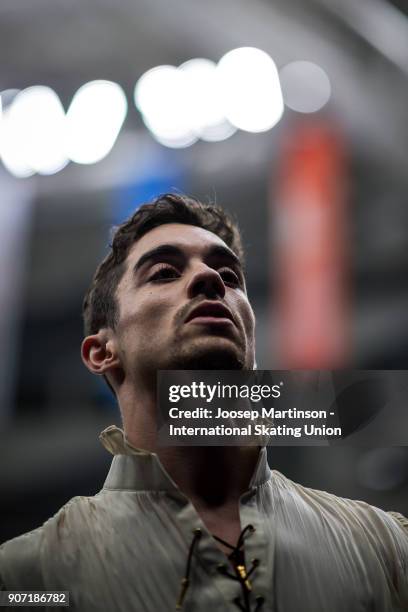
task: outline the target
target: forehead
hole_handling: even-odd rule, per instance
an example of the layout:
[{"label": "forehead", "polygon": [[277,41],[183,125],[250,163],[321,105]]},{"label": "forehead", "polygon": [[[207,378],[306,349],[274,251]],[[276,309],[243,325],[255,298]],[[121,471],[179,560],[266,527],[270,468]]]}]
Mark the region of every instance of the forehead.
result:
[{"label": "forehead", "polygon": [[213,246],[226,246],[225,242],[218,236],[210,231],[197,226],[175,223],[171,223],[162,225],[151,230],[142,236],[132,247],[127,258],[128,265],[135,263],[143,254],[163,244],[171,244],[180,248],[187,256],[204,255]]}]

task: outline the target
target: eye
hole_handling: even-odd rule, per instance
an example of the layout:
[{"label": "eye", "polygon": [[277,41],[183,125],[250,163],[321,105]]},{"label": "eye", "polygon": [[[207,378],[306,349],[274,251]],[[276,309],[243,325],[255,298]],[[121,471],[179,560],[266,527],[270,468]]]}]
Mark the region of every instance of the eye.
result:
[{"label": "eye", "polygon": [[235,271],[230,268],[223,268],[219,270],[218,271],[225,284],[230,285],[235,287],[240,286],[241,286],[241,281],[239,277]]},{"label": "eye", "polygon": [[178,270],[172,266],[168,264],[162,264],[156,267],[154,271],[147,281],[152,282],[163,282],[176,279],[180,276]]}]

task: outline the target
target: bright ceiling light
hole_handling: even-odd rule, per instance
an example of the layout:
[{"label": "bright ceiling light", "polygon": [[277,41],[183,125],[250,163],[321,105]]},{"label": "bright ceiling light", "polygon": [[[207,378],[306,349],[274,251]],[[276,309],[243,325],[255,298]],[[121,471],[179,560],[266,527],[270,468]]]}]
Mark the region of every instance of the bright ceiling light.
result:
[{"label": "bright ceiling light", "polygon": [[169,99],[170,103],[173,94],[177,94],[176,87],[181,85],[182,80],[176,67],[168,65],[162,65],[149,70],[141,76],[136,84],[134,92],[134,99],[137,107],[143,115],[158,115]]},{"label": "bright ceiling light", "polygon": [[294,111],[305,113],[312,113],[318,111],[329,101],[331,93],[331,86],[329,78],[325,71],[320,66],[308,61],[296,61],[285,66],[280,72],[281,83],[282,87],[285,104]]},{"label": "bright ceiling light", "polygon": [[68,162],[65,152],[65,113],[59,98],[53,90],[44,86],[34,86],[21,91],[12,102],[11,112],[19,117],[20,129],[25,130],[25,146],[22,152],[26,163],[35,171],[45,175],[54,174],[63,168]]},{"label": "bright ceiling light", "polygon": [[207,59],[197,58],[185,62],[178,68],[167,65],[155,67],[144,74],[135,86],[135,104],[141,113],[145,124],[159,143],[177,148],[190,146],[200,138],[209,141],[225,140],[237,130],[225,118],[223,110],[223,101],[218,86],[217,68],[215,63]]},{"label": "bright ceiling light", "polygon": [[66,143],[68,156],[72,161],[82,164],[90,164],[98,162],[110,152],[116,140],[127,113],[127,99],[122,89],[117,83],[101,80],[97,80],[83,85],[75,94],[68,110],[66,118],[66,126],[67,132]]},{"label": "bright ceiling light", "polygon": [[[188,112],[191,129],[201,137],[210,132],[212,127],[216,128],[222,125],[225,129],[225,119],[221,94],[217,86],[216,64],[210,60],[198,58],[190,60],[182,64],[179,69],[185,77],[185,97],[188,102]],[[225,136],[226,130],[219,129],[218,132],[223,140]],[[213,130],[214,140],[216,140],[217,129]],[[229,135],[234,132],[229,131]]]},{"label": "bright ceiling light", "polygon": [[156,133],[152,132],[156,140],[161,144],[166,147],[175,149],[186,148],[194,144],[198,139],[194,135],[190,134],[184,136],[174,137],[167,137],[163,135],[159,135]]},{"label": "bright ceiling light", "polygon": [[232,136],[238,129],[225,119],[216,124],[210,125],[202,129],[200,133],[200,138],[205,141],[210,142],[216,142],[225,140]]},{"label": "bright ceiling light", "polygon": [[56,93],[50,88],[43,86],[33,86],[18,93],[4,114],[2,124],[2,143],[1,152],[4,163],[13,174],[20,177],[29,176],[35,172],[46,175],[55,173],[62,169],[68,162],[64,152],[65,120],[64,110]]},{"label": "bright ceiling light", "polygon": [[33,175],[35,172],[25,161],[22,152],[25,146],[25,131],[20,125],[19,119],[12,111],[12,107],[3,111],[0,126],[0,153],[2,161],[7,170],[17,178],[26,178]]},{"label": "bright ceiling light", "polygon": [[186,97],[188,89],[186,75],[174,66],[163,65],[153,68],[144,74],[136,84],[134,96],[135,103],[142,115],[144,122],[155,138],[162,144],[179,148],[192,145],[198,139],[191,127],[191,111],[188,98]]},{"label": "bright ceiling light", "polygon": [[[34,175],[34,170],[28,166],[22,158],[21,152],[24,146],[24,131],[19,129],[19,121],[15,114],[10,113],[10,104],[20,90],[6,90],[1,92],[1,102],[2,110],[0,124],[0,156],[4,165],[11,174],[18,178],[24,178]],[[9,97],[9,92],[13,93]]]},{"label": "bright ceiling light", "polygon": [[252,47],[245,47],[231,51],[222,57],[217,67],[217,86],[222,96],[225,116],[234,125],[240,129],[251,132],[263,132],[273,127],[281,118],[284,106],[277,68],[271,57],[263,51]]},{"label": "bright ceiling light", "polygon": [[160,115],[155,115],[142,115],[143,121],[156,140],[162,145],[173,148],[184,148],[190,146],[196,142],[198,138],[185,124],[181,122],[171,121],[166,114]]}]

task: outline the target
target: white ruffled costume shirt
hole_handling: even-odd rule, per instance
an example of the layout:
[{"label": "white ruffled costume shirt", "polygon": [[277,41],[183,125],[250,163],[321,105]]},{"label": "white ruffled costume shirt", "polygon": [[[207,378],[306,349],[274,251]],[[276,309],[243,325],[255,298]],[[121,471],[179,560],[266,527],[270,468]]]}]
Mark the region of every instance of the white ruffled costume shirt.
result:
[{"label": "white ruffled costume shirt", "polygon": [[[156,454],[131,447],[118,427],[112,426],[101,432],[101,442],[115,456],[102,491],[92,497],[75,497],[39,528],[9,541],[0,547],[0,582],[6,590],[61,590],[70,592],[70,611],[93,612],[165,612],[175,610],[180,597],[181,582],[188,572],[188,586],[180,609],[187,612],[230,611],[245,610],[241,583],[232,577],[228,560],[204,525],[192,504],[165,471]],[[239,509],[242,528],[253,526],[246,530],[243,544],[247,570],[251,565],[249,604],[251,611],[270,612],[384,612],[408,610],[408,521],[401,514],[385,512],[360,501],[352,501],[296,484],[268,466],[265,446],[260,451],[258,462],[246,493],[241,496]],[[201,537],[194,538],[199,528]]]}]

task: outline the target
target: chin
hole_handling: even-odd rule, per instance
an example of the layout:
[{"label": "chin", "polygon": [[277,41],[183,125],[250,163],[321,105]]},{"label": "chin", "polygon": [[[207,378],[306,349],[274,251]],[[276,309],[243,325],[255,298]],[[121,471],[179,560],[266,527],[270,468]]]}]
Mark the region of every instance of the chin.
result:
[{"label": "chin", "polygon": [[230,343],[217,343],[217,345],[210,343],[198,343],[186,350],[182,350],[172,356],[174,357],[172,369],[189,370],[240,370],[246,368],[246,362],[245,355],[235,346]]}]

